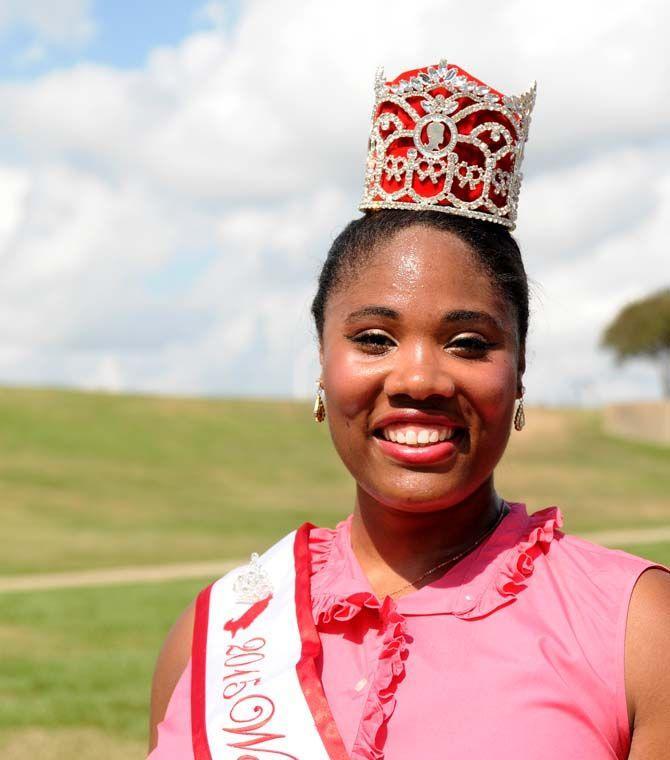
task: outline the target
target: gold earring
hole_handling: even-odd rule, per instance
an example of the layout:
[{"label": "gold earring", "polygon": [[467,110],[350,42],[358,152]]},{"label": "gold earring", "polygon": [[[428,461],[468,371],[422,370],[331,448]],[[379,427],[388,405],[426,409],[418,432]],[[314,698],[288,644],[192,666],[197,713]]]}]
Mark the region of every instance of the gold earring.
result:
[{"label": "gold earring", "polygon": [[519,402],[514,418],[514,427],[516,431],[520,431],[524,429],[525,423],[525,413],[523,403],[523,393],[525,389],[522,386],[522,395]]},{"label": "gold earring", "polygon": [[324,421],[326,417],[326,409],[323,400],[323,385],[320,378],[317,382],[317,391],[313,411],[313,415],[316,422],[320,423]]}]

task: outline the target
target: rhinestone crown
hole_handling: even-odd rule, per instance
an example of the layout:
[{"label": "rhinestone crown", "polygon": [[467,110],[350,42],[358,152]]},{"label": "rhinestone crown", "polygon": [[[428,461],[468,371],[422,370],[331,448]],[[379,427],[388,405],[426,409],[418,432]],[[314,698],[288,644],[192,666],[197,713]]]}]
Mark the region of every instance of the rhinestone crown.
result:
[{"label": "rhinestone crown", "polygon": [[506,96],[494,90],[458,67],[443,60],[437,65],[404,73],[392,82],[385,82],[382,68],[378,70],[375,85],[375,99],[363,198],[359,206],[361,210],[387,208],[435,210],[495,222],[514,230],[522,174],[520,170],[536,92],[536,85],[520,96]]}]

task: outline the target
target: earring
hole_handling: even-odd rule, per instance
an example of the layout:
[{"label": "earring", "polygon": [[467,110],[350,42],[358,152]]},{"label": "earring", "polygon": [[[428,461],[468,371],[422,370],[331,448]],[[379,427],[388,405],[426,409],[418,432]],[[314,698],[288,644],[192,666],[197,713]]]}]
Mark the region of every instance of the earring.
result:
[{"label": "earring", "polygon": [[316,422],[320,423],[324,421],[326,417],[326,409],[323,400],[323,385],[320,378],[317,382],[317,391],[313,411],[313,415]]},{"label": "earring", "polygon": [[520,431],[524,429],[525,423],[525,413],[523,403],[523,394],[525,390],[522,385],[522,395],[519,402],[514,418],[514,426],[515,430]]}]

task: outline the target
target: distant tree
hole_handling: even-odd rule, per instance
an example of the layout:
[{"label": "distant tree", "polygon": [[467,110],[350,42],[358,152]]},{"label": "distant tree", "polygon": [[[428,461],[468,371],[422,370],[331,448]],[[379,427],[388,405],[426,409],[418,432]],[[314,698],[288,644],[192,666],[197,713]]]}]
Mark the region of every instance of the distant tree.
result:
[{"label": "distant tree", "polygon": [[658,363],[661,375],[663,394],[664,398],[670,398],[670,287],[642,299],[626,305],[604,332],[601,339],[602,345],[614,351],[619,362],[633,358],[648,358]]}]

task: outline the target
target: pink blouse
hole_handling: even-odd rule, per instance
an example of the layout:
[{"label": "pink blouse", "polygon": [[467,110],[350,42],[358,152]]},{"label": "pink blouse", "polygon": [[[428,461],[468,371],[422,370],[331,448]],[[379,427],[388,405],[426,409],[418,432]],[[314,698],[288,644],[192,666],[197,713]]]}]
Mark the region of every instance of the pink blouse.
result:
[{"label": "pink blouse", "polygon": [[[624,639],[628,604],[636,579],[653,563],[620,551],[610,550],[561,533],[561,512],[554,507],[528,515],[523,504],[511,504],[511,510],[491,536],[479,547],[438,580],[398,600],[377,600],[350,546],[350,516],[335,529],[315,528],[311,533],[313,613],[322,644],[321,679],[333,715],[351,760],[406,760],[410,758],[489,758],[517,760],[519,756],[549,760],[572,758],[611,760],[628,758],[630,739],[624,684]],[[151,760],[193,760],[190,724],[190,662],[173,692]]]}]

